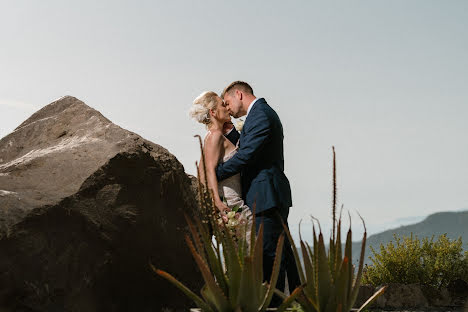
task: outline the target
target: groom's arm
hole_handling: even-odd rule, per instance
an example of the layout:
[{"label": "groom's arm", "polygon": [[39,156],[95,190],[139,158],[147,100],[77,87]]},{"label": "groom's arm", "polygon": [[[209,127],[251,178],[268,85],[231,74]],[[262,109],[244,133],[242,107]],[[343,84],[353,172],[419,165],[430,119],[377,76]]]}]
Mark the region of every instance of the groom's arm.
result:
[{"label": "groom's arm", "polygon": [[240,172],[242,168],[252,162],[262,150],[265,144],[270,140],[271,130],[271,123],[266,114],[262,111],[257,111],[255,115],[251,117],[256,119],[251,123],[247,123],[247,128],[244,129],[244,135],[242,145],[234,156],[226,162],[218,165],[216,169],[216,173],[218,180],[223,180]]}]

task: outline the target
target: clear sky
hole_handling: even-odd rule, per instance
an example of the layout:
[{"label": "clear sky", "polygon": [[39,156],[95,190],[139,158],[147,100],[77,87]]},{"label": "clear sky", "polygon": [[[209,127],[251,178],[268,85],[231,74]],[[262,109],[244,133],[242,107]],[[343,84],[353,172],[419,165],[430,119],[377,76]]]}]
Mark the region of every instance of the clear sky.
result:
[{"label": "clear sky", "polygon": [[195,173],[194,163],[199,157],[198,144],[192,135],[205,133],[204,127],[189,119],[188,111],[194,98],[204,90],[220,91],[233,80],[245,80],[251,84],[257,96],[264,97],[280,116],[285,132],[285,167],[292,186],[294,206],[289,221],[294,224],[311,214],[326,222],[330,215],[331,187],[331,145],[336,146],[339,178],[339,200],[352,212],[359,211],[370,226],[380,227],[396,219],[426,215],[436,211],[468,209],[468,1],[310,1],[8,1],[0,0],[0,137],[5,136],[38,109],[64,95],[72,95],[82,100],[115,123],[169,149],[183,164],[187,173]]}]

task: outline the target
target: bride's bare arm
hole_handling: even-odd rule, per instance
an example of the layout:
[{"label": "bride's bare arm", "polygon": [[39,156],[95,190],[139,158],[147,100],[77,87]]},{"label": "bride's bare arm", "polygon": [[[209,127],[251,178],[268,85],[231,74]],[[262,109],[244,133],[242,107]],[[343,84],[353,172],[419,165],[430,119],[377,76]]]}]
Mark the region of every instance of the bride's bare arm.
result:
[{"label": "bride's bare arm", "polygon": [[206,171],[208,187],[213,191],[215,206],[221,211],[229,210],[229,208],[224,204],[220,198],[218,190],[218,182],[216,176],[216,167],[224,151],[223,136],[221,132],[213,132],[207,136],[205,143],[205,153]]}]

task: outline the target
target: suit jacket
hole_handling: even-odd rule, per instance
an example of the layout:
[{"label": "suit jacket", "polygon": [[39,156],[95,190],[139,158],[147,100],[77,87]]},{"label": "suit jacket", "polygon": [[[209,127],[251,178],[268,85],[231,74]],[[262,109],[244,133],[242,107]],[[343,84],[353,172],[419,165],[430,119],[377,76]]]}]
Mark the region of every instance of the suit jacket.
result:
[{"label": "suit jacket", "polygon": [[240,137],[240,135],[238,131],[237,131],[235,127],[233,127],[230,132],[226,135],[225,136],[232,144],[236,146],[238,141]]},{"label": "suit jacket", "polygon": [[252,209],[255,202],[255,213],[259,213],[274,207],[281,209],[288,209],[292,206],[291,191],[289,182],[284,173],[283,128],[280,120],[277,114],[267,103],[264,98],[259,98],[250,111],[245,121],[240,135],[239,148],[238,152],[230,159],[226,162],[218,165],[216,171],[218,180],[223,180],[240,172],[242,184],[242,196],[246,204]]}]

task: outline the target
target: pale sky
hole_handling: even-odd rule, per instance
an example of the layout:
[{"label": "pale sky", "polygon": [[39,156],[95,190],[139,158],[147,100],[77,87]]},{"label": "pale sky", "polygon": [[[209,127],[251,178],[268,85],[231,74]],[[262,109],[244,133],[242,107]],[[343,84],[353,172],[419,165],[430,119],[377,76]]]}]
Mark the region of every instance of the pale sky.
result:
[{"label": "pale sky", "polygon": [[37,110],[63,95],[74,95],[117,124],[165,147],[181,161],[187,173],[195,173],[194,163],[199,157],[198,143],[192,135],[204,134],[205,128],[188,118],[188,111],[194,98],[205,90],[220,91],[233,80],[245,80],[251,84],[257,96],[264,97],[278,113],[283,123],[285,138],[285,167],[292,186],[294,208],[290,212],[290,223],[294,224],[312,214],[326,224],[330,215],[331,189],[331,145],[336,146],[339,178],[339,200],[352,212],[358,211],[375,231],[396,219],[423,216],[434,212],[468,209],[468,1],[238,1],[0,1],[0,137],[4,137]]}]

